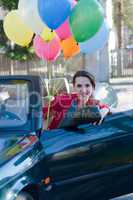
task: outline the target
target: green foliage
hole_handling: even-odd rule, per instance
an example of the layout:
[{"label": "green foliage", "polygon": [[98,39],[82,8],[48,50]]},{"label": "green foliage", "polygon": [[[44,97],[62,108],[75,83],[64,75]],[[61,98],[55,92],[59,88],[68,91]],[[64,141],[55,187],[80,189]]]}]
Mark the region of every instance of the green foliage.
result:
[{"label": "green foliage", "polygon": [[17,9],[18,1],[19,0],[0,0],[0,5],[1,5],[6,9],[10,10],[15,9]]},{"label": "green foliage", "polygon": [[6,49],[6,55],[12,59],[15,60],[24,61],[30,59],[32,59],[34,56],[34,51],[32,47],[27,48],[25,47],[26,48],[21,48],[17,45],[16,44],[13,50],[12,50],[10,46]]},{"label": "green foliage", "polygon": [[[6,36],[3,29],[3,21],[0,21],[0,48],[3,48],[5,52],[5,56],[6,55],[10,58],[14,60],[24,61],[30,59],[32,59],[33,58],[35,54],[34,55],[34,51],[31,45],[28,46],[30,47],[21,47],[17,45],[14,45],[14,48],[11,48],[11,44],[7,37]],[[16,9],[18,5],[18,0],[0,0],[0,5],[4,7],[5,9],[10,10]]]},{"label": "green foliage", "polygon": [[3,23],[4,22],[0,21],[0,34],[1,32],[0,37],[0,48],[5,46],[7,41],[7,37],[5,36],[3,28]]}]

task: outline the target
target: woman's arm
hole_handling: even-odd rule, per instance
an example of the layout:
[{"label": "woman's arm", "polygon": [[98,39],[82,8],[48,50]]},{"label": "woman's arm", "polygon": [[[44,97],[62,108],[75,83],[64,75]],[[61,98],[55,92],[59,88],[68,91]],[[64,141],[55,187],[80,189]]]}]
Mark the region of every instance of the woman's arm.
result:
[{"label": "woman's arm", "polygon": [[101,119],[98,124],[101,124],[103,120],[106,116],[106,114],[107,116],[110,111],[110,109],[108,108],[104,108],[100,110],[101,115]]},{"label": "woman's arm", "polygon": [[108,105],[106,104],[104,104],[100,102],[99,101],[99,105],[101,117],[100,121],[97,123],[93,123],[99,125],[103,122],[103,121],[106,116],[110,113],[110,109]]}]

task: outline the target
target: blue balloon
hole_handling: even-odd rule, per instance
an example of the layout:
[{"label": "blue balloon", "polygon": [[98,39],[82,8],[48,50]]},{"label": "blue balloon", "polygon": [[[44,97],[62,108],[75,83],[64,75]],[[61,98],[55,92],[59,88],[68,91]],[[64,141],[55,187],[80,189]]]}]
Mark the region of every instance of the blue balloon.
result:
[{"label": "blue balloon", "polygon": [[43,22],[51,29],[55,29],[59,27],[66,19],[69,15],[71,11],[71,1],[69,0],[38,0],[38,4],[39,14]]},{"label": "blue balloon", "polygon": [[81,53],[91,54],[97,51],[98,50],[102,49],[108,40],[109,36],[109,28],[105,20],[104,21],[102,25],[99,30],[93,37],[86,41],[81,43],[79,43]]}]

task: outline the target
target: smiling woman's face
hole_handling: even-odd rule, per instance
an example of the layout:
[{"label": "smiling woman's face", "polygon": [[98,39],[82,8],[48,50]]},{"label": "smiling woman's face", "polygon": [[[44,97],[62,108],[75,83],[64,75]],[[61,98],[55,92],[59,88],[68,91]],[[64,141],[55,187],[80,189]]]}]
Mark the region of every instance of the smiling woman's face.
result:
[{"label": "smiling woman's face", "polygon": [[94,89],[90,80],[88,79],[90,78],[84,77],[80,76],[82,77],[76,77],[74,87],[75,92],[79,95],[80,99],[82,98],[86,101],[90,98],[92,97]]}]

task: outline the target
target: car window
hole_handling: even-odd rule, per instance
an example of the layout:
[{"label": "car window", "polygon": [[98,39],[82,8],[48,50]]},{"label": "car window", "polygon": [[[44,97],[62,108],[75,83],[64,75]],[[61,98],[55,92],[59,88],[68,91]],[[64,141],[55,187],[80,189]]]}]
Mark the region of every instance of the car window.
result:
[{"label": "car window", "polygon": [[18,81],[14,82],[10,82],[5,84],[3,83],[0,84],[0,127],[3,126],[15,126],[22,125],[27,122],[29,103],[29,98],[28,85],[26,81]]}]

